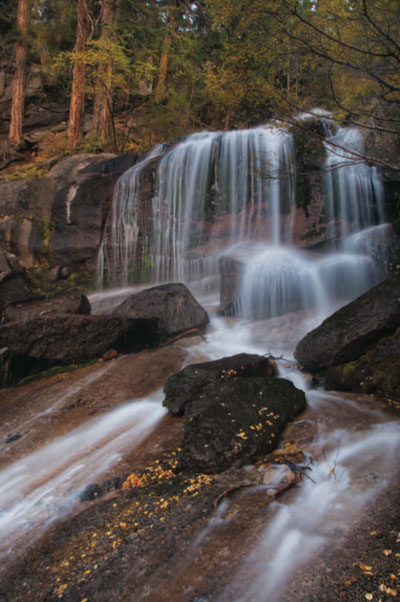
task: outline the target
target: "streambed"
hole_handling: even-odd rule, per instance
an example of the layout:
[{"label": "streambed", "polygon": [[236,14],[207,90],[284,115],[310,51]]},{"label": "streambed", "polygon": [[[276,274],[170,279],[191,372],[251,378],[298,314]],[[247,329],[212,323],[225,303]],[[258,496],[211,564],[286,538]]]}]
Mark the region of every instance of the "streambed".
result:
[{"label": "streambed", "polygon": [[[76,493],[83,486],[152,465],[156,475],[161,459],[175,456],[182,434],[181,420],[164,415],[159,388],[168,375],[184,364],[213,359],[244,351],[285,356],[279,362],[281,374],[302,388],[310,388],[306,376],[298,372],[289,351],[316,318],[303,312],[258,322],[213,317],[206,341],[186,339],[168,348],[126,356],[1,393],[3,408],[7,408],[4,437],[21,432],[23,437],[2,446],[2,494],[1,507],[3,585],[1,590],[12,600],[136,600],[195,601],[362,600],[369,591],[379,592],[378,585],[395,586],[400,565],[396,552],[399,483],[398,474],[400,439],[397,407],[376,398],[307,390],[308,408],[287,430],[283,438],[304,452],[311,476],[270,504],[261,480],[263,465],[232,471],[200,483],[184,477],[153,479],[146,488],[110,493],[107,500],[81,504]],[[226,496],[215,509],[215,500],[232,486],[249,479],[255,485]],[[374,566],[370,576],[360,569],[359,562]],[[215,299],[206,300],[211,310]]]}]

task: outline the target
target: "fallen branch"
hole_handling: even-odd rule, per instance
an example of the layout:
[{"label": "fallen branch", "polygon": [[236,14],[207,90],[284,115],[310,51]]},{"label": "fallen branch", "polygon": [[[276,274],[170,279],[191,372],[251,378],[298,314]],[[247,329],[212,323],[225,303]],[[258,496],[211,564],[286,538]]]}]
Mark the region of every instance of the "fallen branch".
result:
[{"label": "fallen branch", "polygon": [[199,329],[195,328],[184,331],[173,338],[168,340],[166,344],[170,344],[175,342],[183,338],[194,336],[200,336],[204,342],[207,342],[206,339],[203,334]]},{"label": "fallen branch", "polygon": [[[267,485],[263,486],[263,490],[268,490],[268,501],[273,501],[283,492],[300,482],[304,476],[308,477],[312,482],[316,482],[306,474],[306,470],[311,470],[311,468],[307,466],[298,466],[289,462],[285,462],[290,469],[289,474],[281,486]],[[248,481],[244,481],[233,485],[219,495],[214,502],[214,508],[217,508],[220,502],[226,497],[237,490],[257,485],[256,483]]]},{"label": "fallen branch", "polygon": [[232,493],[240,489],[247,488],[252,486],[256,484],[253,482],[248,481],[244,481],[231,486],[226,490],[224,491],[215,499],[214,504],[214,508],[218,508],[217,507],[222,500],[223,499]]}]

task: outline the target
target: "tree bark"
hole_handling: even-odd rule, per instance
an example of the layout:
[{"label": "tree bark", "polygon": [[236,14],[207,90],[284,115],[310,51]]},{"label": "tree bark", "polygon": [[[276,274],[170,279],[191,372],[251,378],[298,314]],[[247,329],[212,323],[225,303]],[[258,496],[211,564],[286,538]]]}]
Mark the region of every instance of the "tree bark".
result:
[{"label": "tree bark", "polygon": [[9,135],[9,145],[16,147],[21,146],[23,139],[22,135],[23,129],[23,121],[25,93],[27,50],[27,40],[29,20],[29,6],[30,0],[18,0],[17,23],[17,27],[19,38],[16,49],[16,65],[13,83]]},{"label": "tree bark", "polygon": [[[111,138],[114,133],[113,129],[112,114],[112,84],[113,68],[110,56],[103,64],[99,64],[98,69],[94,103],[93,116],[93,125],[94,129],[102,138],[107,139]],[[119,4],[119,0],[103,0],[102,13],[102,22],[101,35],[102,39],[106,41],[110,39],[112,35],[111,27],[115,22],[118,12]]]},{"label": "tree bark", "polygon": [[76,41],[74,49],[75,57],[73,71],[73,76],[68,127],[68,143],[73,148],[77,146],[83,139],[85,92],[86,66],[84,58],[84,54],[90,33],[90,10],[91,0],[78,0],[77,9],[77,28]]},{"label": "tree bark", "polygon": [[170,6],[167,22],[166,29],[160,60],[157,83],[155,88],[154,97],[155,103],[159,104],[164,100],[166,93],[166,84],[169,61],[172,42],[172,36],[176,26],[176,11],[179,6],[179,0],[176,0],[173,6]]}]

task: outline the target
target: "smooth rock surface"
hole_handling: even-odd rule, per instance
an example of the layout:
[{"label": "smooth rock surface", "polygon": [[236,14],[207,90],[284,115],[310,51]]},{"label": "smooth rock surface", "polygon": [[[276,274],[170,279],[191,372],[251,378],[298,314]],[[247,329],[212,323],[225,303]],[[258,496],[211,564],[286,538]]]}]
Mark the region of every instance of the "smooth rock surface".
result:
[{"label": "smooth rock surface", "polygon": [[236,376],[245,377],[249,376],[256,377],[272,377],[277,375],[277,368],[274,361],[259,355],[243,353],[209,362],[205,362],[189,365],[179,372],[169,377],[164,386],[165,399],[163,403],[173,415],[183,415],[187,406],[190,412],[191,399],[219,387],[222,381],[226,381]]},{"label": "smooth rock surface", "polygon": [[53,298],[49,300],[31,301],[23,303],[15,303],[6,307],[3,314],[4,318],[8,321],[15,321],[26,320],[34,317],[55,314],[80,314],[89,315],[91,311],[90,303],[87,297],[80,292],[72,290],[65,294]]},{"label": "smooth rock surface", "polygon": [[34,317],[23,322],[13,322],[0,326],[0,348],[7,350],[6,361],[0,365],[5,373],[0,375],[2,384],[12,384],[21,378],[32,369],[44,370],[56,364],[83,363],[100,356],[110,348],[126,352],[138,351],[154,343],[156,326],[151,320],[136,320],[114,316],[96,316],[61,314]]},{"label": "smooth rock surface", "polygon": [[400,325],[400,274],[396,274],[382,282],[333,314],[319,326],[304,337],[296,346],[295,355],[298,361],[306,370],[315,371],[354,360],[364,354],[378,343],[380,339],[393,333]]},{"label": "smooth rock surface", "polygon": [[161,339],[168,338],[190,329],[204,330],[209,321],[207,313],[196,300],[184,284],[178,283],[172,283],[153,287],[132,295],[114,310],[113,315],[156,321],[158,333]]}]

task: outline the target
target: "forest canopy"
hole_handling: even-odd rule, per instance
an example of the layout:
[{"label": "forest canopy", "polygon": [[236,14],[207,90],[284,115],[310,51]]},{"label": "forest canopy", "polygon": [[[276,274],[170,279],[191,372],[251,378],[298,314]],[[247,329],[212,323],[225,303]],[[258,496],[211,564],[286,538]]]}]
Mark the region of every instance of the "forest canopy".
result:
[{"label": "forest canopy", "polygon": [[[331,111],[338,123],[354,124],[365,129],[371,159],[392,167],[400,128],[400,5],[398,0],[252,0],[198,0],[0,0],[0,36],[3,80],[12,79],[12,96],[1,115],[8,124],[9,148],[23,146],[27,103],[67,104],[68,122],[65,135],[57,136],[57,144],[65,149],[116,150],[142,150],[158,142],[203,128],[215,129],[252,126],[273,118],[291,120],[293,115],[319,107]],[[36,99],[26,95],[28,76],[33,73],[39,75],[43,84]]]}]

